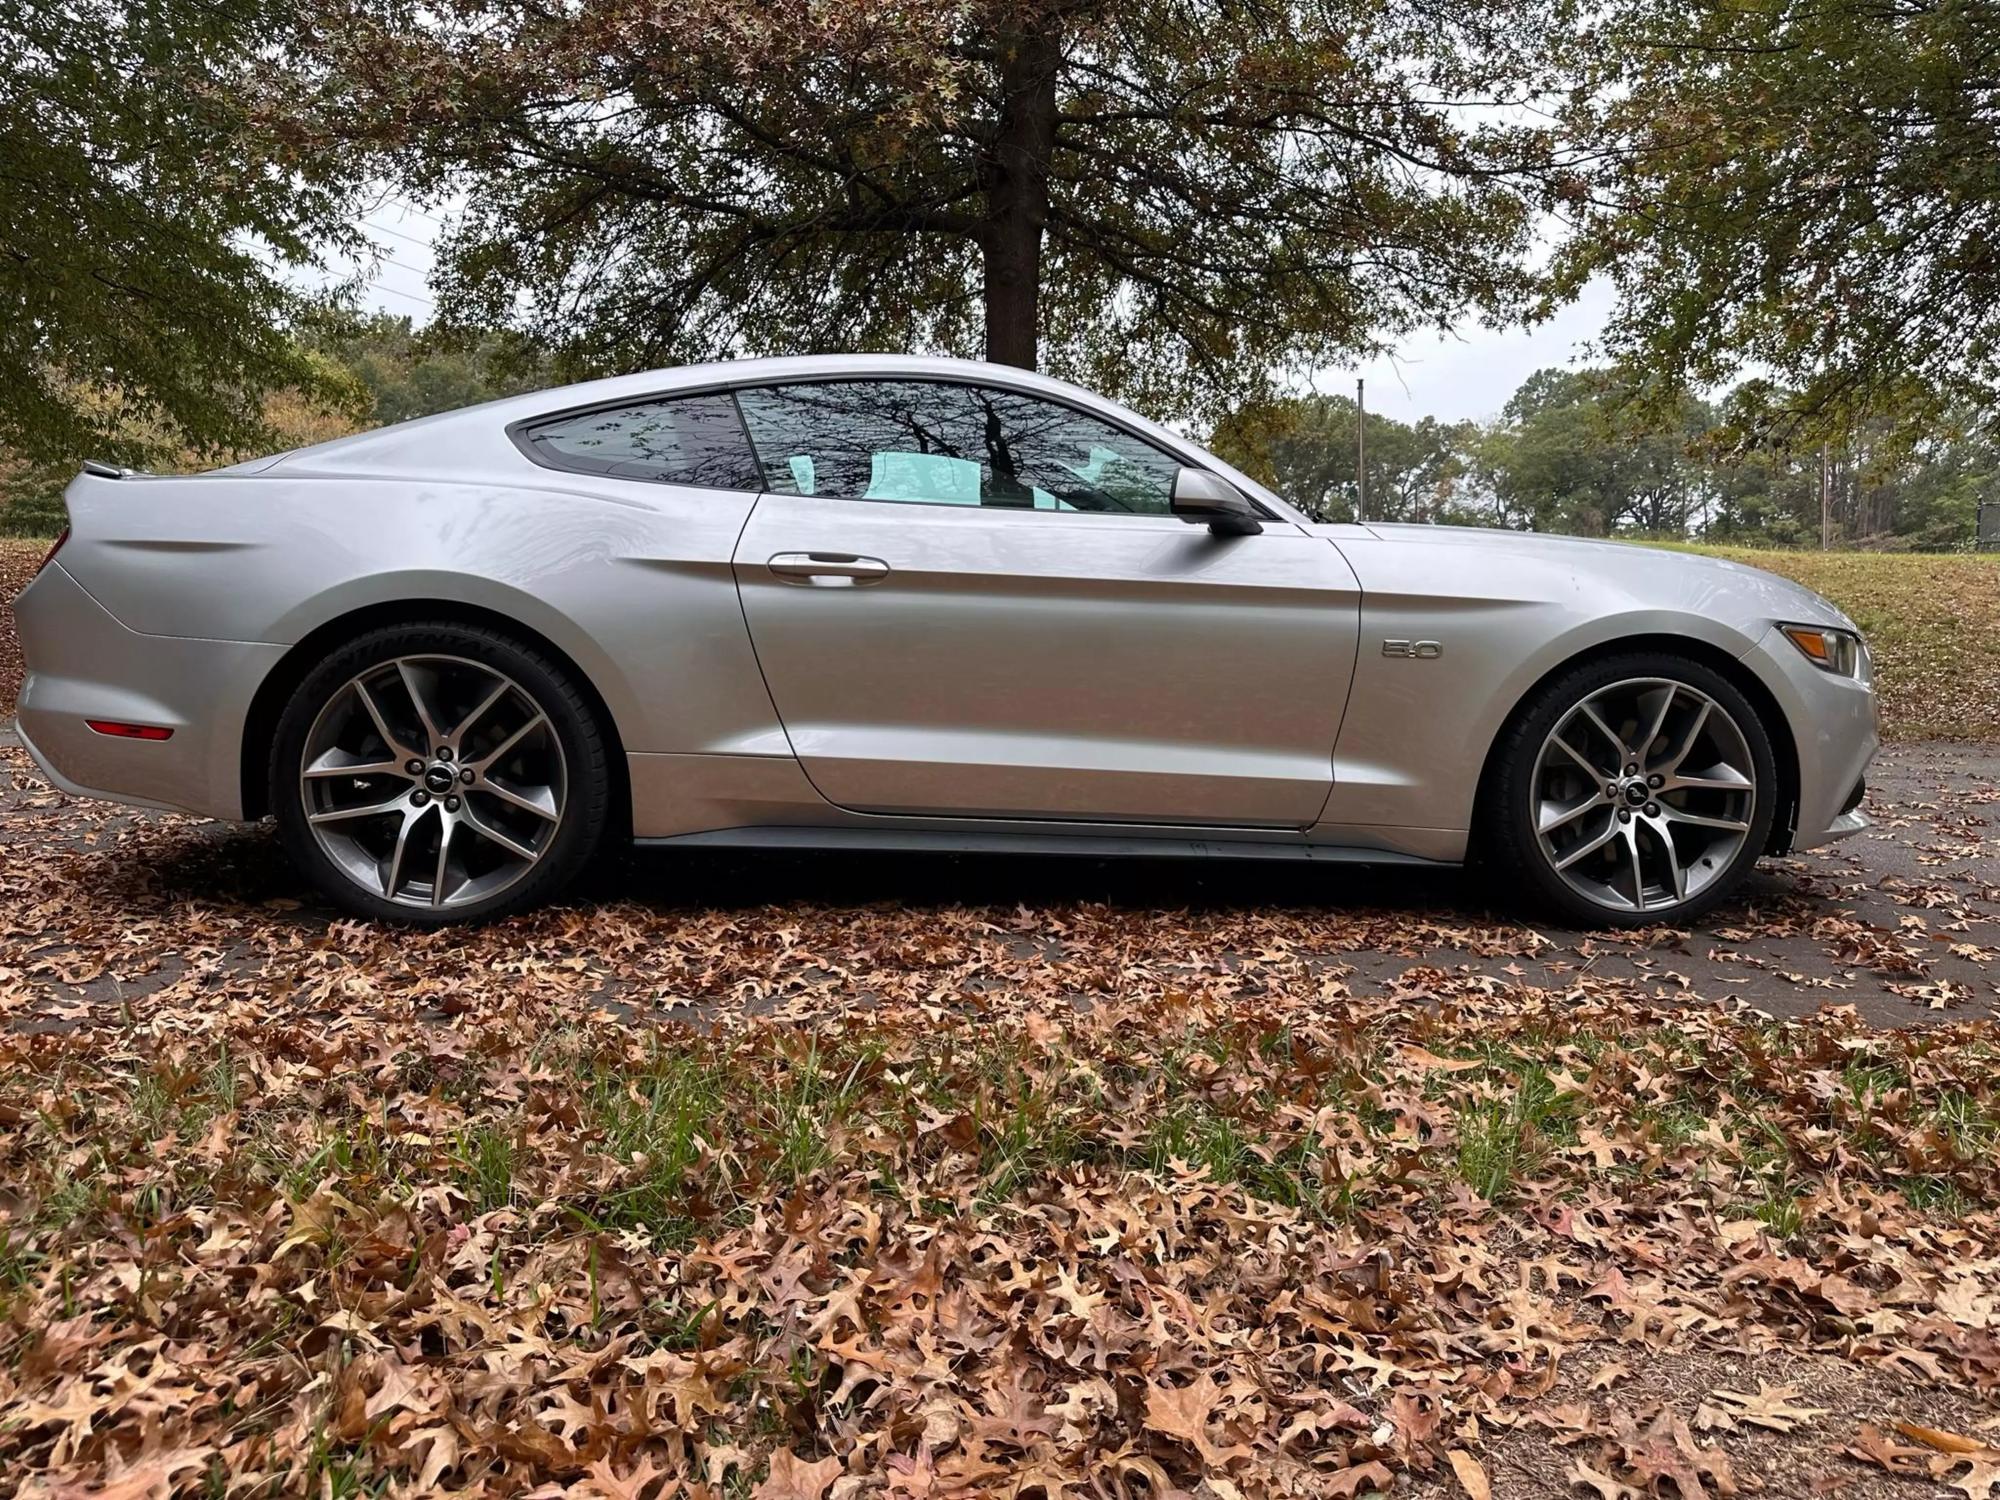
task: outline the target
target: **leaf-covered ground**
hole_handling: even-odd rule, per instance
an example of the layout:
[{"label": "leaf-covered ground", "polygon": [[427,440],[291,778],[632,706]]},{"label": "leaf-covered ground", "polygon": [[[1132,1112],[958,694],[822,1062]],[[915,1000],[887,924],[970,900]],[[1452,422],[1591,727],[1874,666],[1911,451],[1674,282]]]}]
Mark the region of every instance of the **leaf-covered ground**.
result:
[{"label": "leaf-covered ground", "polygon": [[48,548],[48,543],[0,537],[0,725],[11,720],[23,670],[11,603],[12,599],[28,581]]},{"label": "leaf-covered ground", "polygon": [[[1614,940],[1521,922],[1451,879],[1021,861],[713,860],[626,866],[575,905],[477,933],[410,936],[336,919],[304,893],[267,835],[76,802],[53,793],[0,744],[0,1494],[110,1496],[477,1493],[639,1497],[1472,1495],[2000,1495],[2000,1048],[1999,748],[1922,746],[1892,753],[1874,780],[1877,833],[1766,868],[1744,902],[1693,931]],[[1853,611],[1877,638],[1891,732],[1991,733],[1997,695],[1967,697],[1993,659],[1941,654],[1942,632],[1997,618],[1990,560],[1765,556]],[[0,542],[0,595],[26,576],[41,548]],[[0,705],[19,673],[0,611]]]},{"label": "leaf-covered ground", "polygon": [[25,1495],[557,1494],[682,1497],[1461,1495],[1994,1495],[2000,1480],[2000,1119],[1998,754],[1900,751],[1878,783],[1879,838],[1771,865],[1748,900],[1694,931],[1608,940],[1487,911],[1473,888],[1267,869],[954,860],[638,861],[574,905],[477,932],[407,935],[337,919],[304,895],[267,835],[67,800],[0,749],[0,1478]]}]

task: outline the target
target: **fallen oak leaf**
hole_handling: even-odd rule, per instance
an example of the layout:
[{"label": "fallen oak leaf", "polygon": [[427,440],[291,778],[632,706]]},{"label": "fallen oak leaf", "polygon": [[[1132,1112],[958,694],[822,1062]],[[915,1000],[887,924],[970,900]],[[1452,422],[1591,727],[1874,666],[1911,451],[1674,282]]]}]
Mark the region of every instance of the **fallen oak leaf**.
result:
[{"label": "fallen oak leaf", "polygon": [[1967,1455],[1988,1451],[1988,1444],[1946,1430],[1931,1428],[1899,1420],[1892,1424],[1894,1430],[1900,1435],[1938,1451],[1952,1454]]},{"label": "fallen oak leaf", "polygon": [[[621,1478],[614,1471],[609,1457],[597,1459],[587,1470],[583,1488],[585,1493],[600,1496],[604,1500],[647,1500],[647,1492],[656,1482],[668,1476],[669,1470],[654,1467],[650,1459],[643,1459],[630,1475]],[[663,1500],[673,1491],[663,1486],[658,1500]]]},{"label": "fallen oak leaf", "polygon": [[1487,1474],[1475,1458],[1465,1450],[1454,1448],[1447,1452],[1446,1457],[1460,1485],[1470,1500],[1491,1500],[1491,1486]]},{"label": "fallen oak leaf", "polygon": [[1384,1464],[1372,1460],[1327,1474],[1320,1482],[1320,1487],[1336,1500],[1350,1500],[1365,1485],[1371,1489],[1385,1491],[1393,1484],[1394,1476]]},{"label": "fallen oak leaf", "polygon": [[1758,1392],[1754,1395],[1727,1389],[1715,1389],[1711,1398],[1718,1406],[1704,1404],[1698,1409],[1695,1425],[1705,1431],[1718,1427],[1733,1429],[1739,1422],[1781,1433],[1788,1433],[1826,1414],[1828,1409],[1794,1405],[1799,1392],[1791,1386],[1772,1386],[1760,1381]]},{"label": "fallen oak leaf", "polygon": [[[1959,1490],[1972,1500],[1990,1500],[2000,1489],[2000,1451],[1984,1450],[1978,1453],[1949,1455],[1932,1461],[1931,1471],[1951,1487]],[[1956,1477],[1944,1478],[1962,1468],[1966,1471]]]},{"label": "fallen oak leaf", "polygon": [[1591,1489],[1603,1500],[1636,1500],[1640,1493],[1637,1488],[1599,1471],[1579,1460],[1574,1462],[1567,1477],[1571,1486]]},{"label": "fallen oak leaf", "polygon": [[753,1491],[753,1500],[822,1500],[830,1486],[845,1470],[845,1462],[835,1455],[809,1462],[798,1457],[788,1448],[780,1448],[773,1453],[767,1475]]},{"label": "fallen oak leaf", "polygon": [[1873,1464],[1892,1473],[1909,1475],[1921,1472],[1931,1459],[1931,1452],[1924,1448],[1899,1445],[1886,1433],[1872,1424],[1865,1423],[1859,1428],[1855,1441],[1844,1447],[1843,1452],[1861,1462]]},{"label": "fallen oak leaf", "polygon": [[1224,1455],[1208,1438],[1207,1425],[1219,1401],[1219,1390],[1212,1378],[1205,1371],[1186,1387],[1149,1384],[1146,1397],[1145,1427],[1186,1443],[1195,1449],[1208,1469],[1221,1468]]}]

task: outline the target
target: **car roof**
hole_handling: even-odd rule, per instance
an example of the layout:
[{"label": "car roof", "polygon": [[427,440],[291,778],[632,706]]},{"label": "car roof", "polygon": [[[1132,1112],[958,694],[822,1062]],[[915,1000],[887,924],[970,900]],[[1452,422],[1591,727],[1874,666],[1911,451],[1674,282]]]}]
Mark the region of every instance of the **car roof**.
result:
[{"label": "car roof", "polygon": [[885,376],[946,378],[1044,393],[1129,427],[1186,456],[1190,450],[1287,516],[1291,509],[1263,486],[1214,459],[1187,438],[1096,393],[1052,377],[1008,365],[962,359],[882,353],[771,357],[676,366],[572,384],[498,399],[360,433],[238,465],[216,473],[464,474],[498,465],[510,470],[525,461],[507,438],[505,429],[522,420],[658,395],[795,380]]}]

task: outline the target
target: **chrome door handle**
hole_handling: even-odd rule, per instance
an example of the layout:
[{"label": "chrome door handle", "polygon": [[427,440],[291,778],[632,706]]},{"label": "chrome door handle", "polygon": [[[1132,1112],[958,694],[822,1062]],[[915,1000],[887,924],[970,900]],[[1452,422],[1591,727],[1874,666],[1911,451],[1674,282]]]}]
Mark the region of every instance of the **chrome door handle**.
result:
[{"label": "chrome door handle", "polygon": [[890,569],[887,563],[877,558],[830,552],[793,552],[776,554],[767,561],[770,570],[786,581],[804,583],[837,579],[856,585],[877,582],[888,576]]}]

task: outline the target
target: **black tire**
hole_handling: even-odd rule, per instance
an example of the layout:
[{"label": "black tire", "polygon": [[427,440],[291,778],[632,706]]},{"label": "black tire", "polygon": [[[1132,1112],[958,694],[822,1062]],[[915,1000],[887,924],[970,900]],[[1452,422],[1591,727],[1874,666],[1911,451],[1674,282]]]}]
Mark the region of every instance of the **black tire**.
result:
[{"label": "black tire", "polygon": [[[614,782],[604,735],[588,700],[570,672],[533,647],[496,629],[441,620],[377,628],[354,638],[314,666],[295,690],[279,718],[269,765],[269,799],[286,853],[327,897],[342,908],[366,918],[423,927],[482,922],[548,902],[567,888],[596,854],[613,819]],[[444,656],[476,663],[508,678],[542,711],[561,749],[567,789],[560,820],[539,857],[515,882],[488,898],[436,909],[394,901],[363,887],[326,854],[310,824],[300,784],[308,738],[323,709],[357,677],[400,658]]]},{"label": "black tire", "polygon": [[[1503,731],[1491,761],[1492,773],[1482,803],[1480,854],[1491,873],[1510,881],[1540,909],[1585,927],[1633,928],[1687,923],[1730,898],[1738,890],[1766,848],[1781,797],[1770,727],[1737,686],[1712,668],[1690,658],[1665,652],[1637,651],[1597,659],[1561,672],[1526,699]],[[1653,904],[1643,911],[1607,907],[1581,896],[1553,867],[1536,832],[1537,802],[1535,767],[1542,748],[1565,714],[1591,694],[1618,683],[1645,678],[1669,679],[1707,695],[1734,720],[1754,761],[1756,792],[1742,846],[1719,874],[1683,901],[1669,905]]]}]

